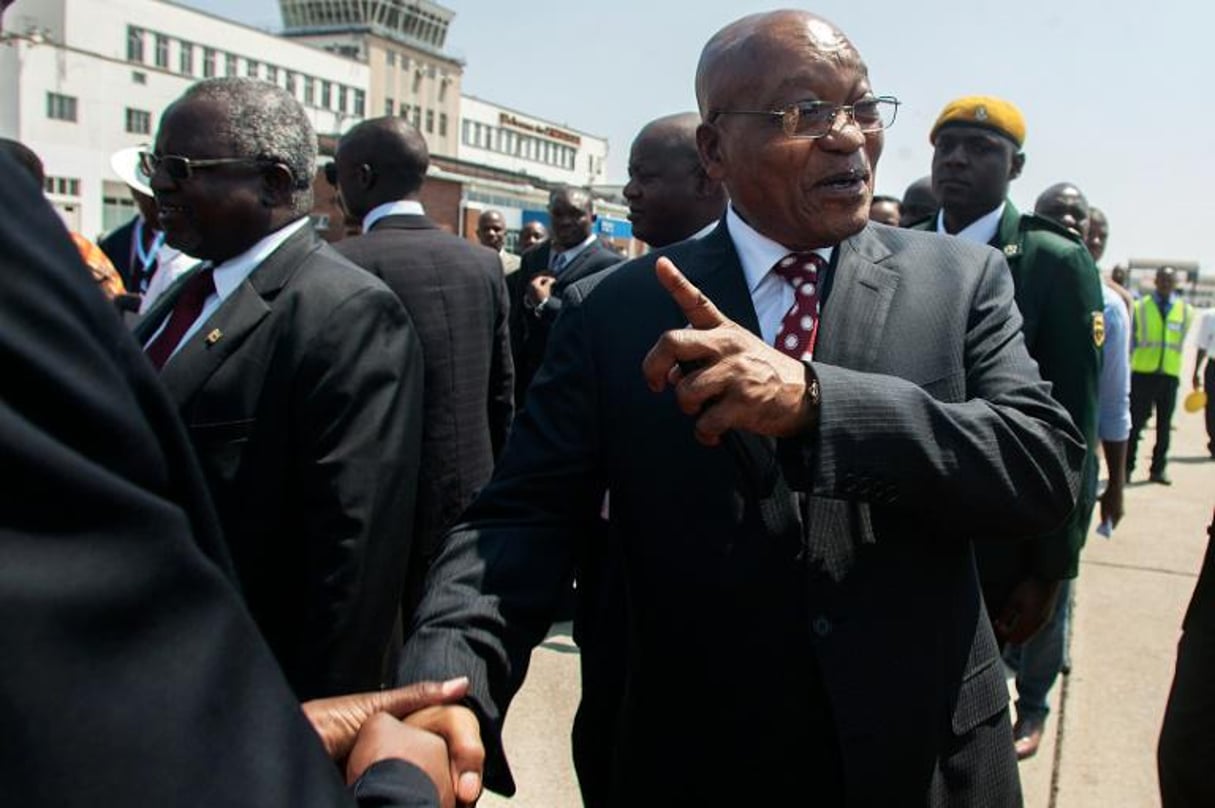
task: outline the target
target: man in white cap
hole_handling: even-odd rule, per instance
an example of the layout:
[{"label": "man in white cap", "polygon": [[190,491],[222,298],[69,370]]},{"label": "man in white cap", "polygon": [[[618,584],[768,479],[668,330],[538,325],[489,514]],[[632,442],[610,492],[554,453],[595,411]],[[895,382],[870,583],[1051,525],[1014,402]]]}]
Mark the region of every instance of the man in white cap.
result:
[{"label": "man in white cap", "polygon": [[139,213],[125,224],[108,234],[99,244],[116,268],[131,299],[130,308],[141,313],[181,274],[198,263],[196,259],[165,244],[164,235],[159,226],[157,207],[146,177],[140,167],[139,153],[146,147],[138,146],[120,150],[111,156],[111,168],[128,187]]}]

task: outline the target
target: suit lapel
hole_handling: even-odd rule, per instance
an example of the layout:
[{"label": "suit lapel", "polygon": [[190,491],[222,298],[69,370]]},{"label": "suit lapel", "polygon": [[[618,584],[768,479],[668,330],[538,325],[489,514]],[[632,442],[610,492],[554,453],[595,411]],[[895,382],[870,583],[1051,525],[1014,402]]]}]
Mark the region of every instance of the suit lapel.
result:
[{"label": "suit lapel", "polygon": [[871,368],[876,361],[889,309],[899,282],[899,273],[879,265],[892,254],[867,226],[859,233],[841,244],[830,295],[823,313],[815,359],[830,364],[837,364],[860,370]]},{"label": "suit lapel", "polygon": [[179,407],[184,407],[211,376],[240,346],[248,336],[271,311],[268,301],[274,297],[309,254],[321,247],[310,227],[306,226],[290,237],[252,272],[165,365],[160,378]]}]

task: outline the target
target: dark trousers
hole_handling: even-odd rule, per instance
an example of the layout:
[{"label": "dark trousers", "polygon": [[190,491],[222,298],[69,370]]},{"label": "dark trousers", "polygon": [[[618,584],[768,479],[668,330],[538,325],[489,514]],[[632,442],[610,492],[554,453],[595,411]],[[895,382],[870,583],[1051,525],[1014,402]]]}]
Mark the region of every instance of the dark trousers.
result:
[{"label": "dark trousers", "polygon": [[1205,422],[1208,439],[1207,448],[1212,457],[1215,457],[1215,357],[1210,357],[1206,363],[1204,373],[1204,389],[1207,393],[1207,399],[1205,407]]},{"label": "dark trousers", "polygon": [[1167,463],[1172,418],[1175,407],[1179,382],[1179,378],[1161,373],[1133,373],[1130,393],[1131,429],[1127,451],[1127,470],[1128,478],[1135,465],[1140,434],[1154,407],[1156,412],[1156,441],[1152,454],[1150,473],[1154,475],[1163,473]]}]

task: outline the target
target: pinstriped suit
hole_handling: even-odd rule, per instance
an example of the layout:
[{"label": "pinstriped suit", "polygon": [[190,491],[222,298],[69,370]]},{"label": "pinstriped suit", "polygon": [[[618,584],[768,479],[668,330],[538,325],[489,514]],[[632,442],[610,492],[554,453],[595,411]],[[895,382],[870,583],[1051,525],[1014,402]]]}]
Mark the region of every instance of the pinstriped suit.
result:
[{"label": "pinstriped suit", "polygon": [[[815,366],[822,388],[821,422],[814,434],[778,443],[749,436],[779,460],[780,479],[804,497],[777,499],[781,485],[749,492],[729,450],[700,446],[670,393],[653,394],[641,378],[641,361],[661,332],[686,325],[681,312],[655,281],[650,255],[568,289],[548,358],[537,376],[493,481],[450,536],[402,663],[404,681],[467,672],[489,745],[488,784],[509,791],[513,785],[498,746],[500,721],[569,576],[585,553],[583,524],[596,512],[605,487],[611,490],[610,540],[621,549],[630,623],[626,696],[621,716],[613,804],[777,804],[790,793],[806,793],[826,805],[1019,805],[1020,795],[1002,672],[974,570],[971,536],[1002,542],[1048,530],[1067,516],[1074,502],[1084,444],[1026,354],[1006,266],[996,251],[871,224],[837,247],[832,290],[823,313]],[[734,321],[757,333],[756,315],[726,225],[709,236],[663,250]],[[838,580],[824,571],[826,558],[841,573]]]}]

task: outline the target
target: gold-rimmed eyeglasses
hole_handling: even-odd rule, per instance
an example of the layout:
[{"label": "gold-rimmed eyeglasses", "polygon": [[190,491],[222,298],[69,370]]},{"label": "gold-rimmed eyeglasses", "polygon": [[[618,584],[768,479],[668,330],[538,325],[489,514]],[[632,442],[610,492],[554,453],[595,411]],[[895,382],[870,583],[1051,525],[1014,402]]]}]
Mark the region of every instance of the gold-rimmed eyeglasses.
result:
[{"label": "gold-rimmed eyeglasses", "polygon": [[794,138],[818,139],[825,136],[832,131],[841,113],[857,126],[862,133],[871,133],[889,128],[894,123],[900,103],[897,98],[890,96],[863,99],[849,105],[842,105],[820,101],[809,101],[796,103],[779,110],[711,110],[709,116],[709,122],[722,115],[749,115],[779,118],[785,135]]}]

